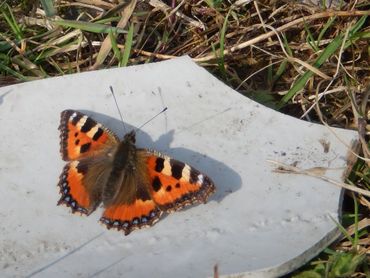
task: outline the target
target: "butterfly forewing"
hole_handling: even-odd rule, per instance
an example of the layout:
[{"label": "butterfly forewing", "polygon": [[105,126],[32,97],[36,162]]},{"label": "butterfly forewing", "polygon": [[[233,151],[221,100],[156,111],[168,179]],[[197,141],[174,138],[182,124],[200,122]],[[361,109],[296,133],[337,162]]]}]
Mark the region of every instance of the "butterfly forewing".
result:
[{"label": "butterfly forewing", "polygon": [[61,120],[59,128],[61,132],[60,139],[61,152],[63,160],[74,160],[95,155],[105,151],[109,147],[116,145],[119,141],[118,137],[112,132],[98,123],[90,117],[80,112],[72,110],[64,110],[61,114]]},{"label": "butterfly forewing", "polygon": [[186,164],[154,151],[148,151],[147,160],[149,180],[150,180],[149,186],[152,193],[153,200],[157,203],[162,210],[169,212],[178,210],[185,206],[200,202],[205,203],[210,194],[215,191],[215,187],[211,179],[194,168]]}]

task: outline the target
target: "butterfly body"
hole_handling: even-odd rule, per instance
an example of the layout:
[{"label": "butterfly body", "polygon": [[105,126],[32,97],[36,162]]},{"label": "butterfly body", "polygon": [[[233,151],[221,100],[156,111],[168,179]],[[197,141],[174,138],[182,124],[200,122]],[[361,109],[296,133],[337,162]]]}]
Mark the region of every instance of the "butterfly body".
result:
[{"label": "butterfly body", "polygon": [[64,204],[71,208],[73,213],[77,212],[89,215],[102,203],[105,210],[100,220],[108,228],[115,228],[123,231],[127,235],[133,230],[152,225],[158,221],[163,212],[172,212],[180,209],[185,206],[199,202],[205,203],[210,194],[216,190],[212,180],[192,167],[155,151],[140,149],[135,146],[135,132],[131,131],[125,135],[122,141],[112,132],[86,115],[73,110],[66,110],[61,113],[61,123],[59,128],[61,132],[61,150],[62,158],[68,162],[64,168],[58,185],[62,196],[57,204]]}]

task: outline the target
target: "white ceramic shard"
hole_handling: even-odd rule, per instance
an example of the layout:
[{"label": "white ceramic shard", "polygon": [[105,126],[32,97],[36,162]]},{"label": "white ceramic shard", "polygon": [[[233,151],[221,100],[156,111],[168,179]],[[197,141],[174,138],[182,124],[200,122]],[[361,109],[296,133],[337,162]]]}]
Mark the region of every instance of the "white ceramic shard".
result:
[{"label": "white ceramic shard", "polygon": [[[340,209],[341,190],[321,180],[305,176],[274,173],[274,167],[266,160],[277,160],[288,164],[295,163],[299,168],[328,167],[327,176],[340,181],[348,162],[348,149],[325,127],[295,119],[262,106],[238,94],[188,59],[184,57],[159,63],[78,74],[9,86],[0,89],[0,119],[1,133],[0,156],[0,271],[2,277],[203,277],[213,276],[213,268],[217,263],[220,275],[242,273],[246,276],[273,277],[289,272],[314,256],[336,237],[338,230],[330,216],[337,220]],[[120,135],[124,133],[109,87],[114,88],[125,121],[131,128],[139,126],[167,105],[168,111],[146,125],[137,135],[139,146],[158,150],[194,166],[211,177],[217,186],[217,191],[206,205],[198,205],[165,217],[152,227],[132,232],[127,238],[120,232],[106,230],[98,221],[102,210],[98,210],[88,217],[72,215],[69,208],[55,205],[60,196],[56,185],[64,164],[59,153],[59,117],[62,110],[70,108],[87,113]],[[350,146],[358,137],[355,132],[335,128],[338,137]],[[321,140],[331,143],[328,152],[324,151]]]}]

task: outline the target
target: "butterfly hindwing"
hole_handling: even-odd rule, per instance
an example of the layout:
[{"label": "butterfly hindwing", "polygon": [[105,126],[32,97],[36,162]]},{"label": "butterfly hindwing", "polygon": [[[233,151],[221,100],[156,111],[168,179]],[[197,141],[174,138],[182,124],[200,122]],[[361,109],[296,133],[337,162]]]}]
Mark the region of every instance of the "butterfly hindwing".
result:
[{"label": "butterfly hindwing", "polygon": [[128,235],[133,230],[151,226],[158,221],[163,211],[160,210],[152,199],[146,199],[144,200],[138,197],[133,203],[129,204],[125,203],[114,205],[107,207],[102,216],[100,220],[102,223],[106,225],[108,229],[113,228],[124,231],[125,235]]},{"label": "butterfly hindwing", "polygon": [[163,211],[170,212],[178,210],[187,205],[190,205],[199,202],[205,203],[210,194],[215,191],[215,186],[211,179],[194,168],[182,162],[176,160],[169,157],[153,151],[148,152],[147,160],[149,179],[149,187],[151,191],[152,197],[155,202]]},{"label": "butterfly hindwing", "polygon": [[101,153],[106,147],[118,144],[119,140],[115,134],[88,116],[80,112],[72,110],[64,110],[61,114],[61,120],[59,128],[61,132],[60,138],[61,142],[61,154],[64,161],[79,159]]},{"label": "butterfly hindwing", "polygon": [[110,164],[109,157],[102,157],[97,158],[85,159],[79,161],[77,160],[69,162],[64,168],[59,181],[58,185],[60,189],[61,197],[57,205],[64,204],[72,209],[72,212],[78,212],[89,215],[102,201],[102,189],[108,178],[110,173]]}]

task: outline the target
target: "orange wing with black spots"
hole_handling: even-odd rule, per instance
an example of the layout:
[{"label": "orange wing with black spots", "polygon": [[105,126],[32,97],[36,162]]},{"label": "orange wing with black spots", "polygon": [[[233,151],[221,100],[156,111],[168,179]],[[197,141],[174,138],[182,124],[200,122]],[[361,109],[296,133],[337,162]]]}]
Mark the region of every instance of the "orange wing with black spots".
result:
[{"label": "orange wing with black spots", "polygon": [[113,228],[124,231],[125,235],[128,235],[131,231],[145,227],[151,226],[158,221],[162,213],[162,212],[157,206],[154,201],[150,199],[144,200],[139,197],[131,204],[123,203],[118,205],[107,207],[102,216],[100,220],[102,223],[106,225],[108,229]]},{"label": "orange wing with black spots", "polygon": [[60,138],[61,142],[61,152],[63,160],[67,161],[70,160],[74,160],[98,154],[111,146],[117,145],[119,141],[118,137],[112,132],[86,115],[77,111],[71,110],[66,110],[61,113],[61,120],[59,128],[61,132]]},{"label": "orange wing with black spots", "polygon": [[148,173],[150,182],[149,186],[153,200],[163,211],[170,212],[178,210],[185,206],[200,202],[205,203],[211,193],[215,192],[215,186],[211,179],[194,168],[182,162],[156,152],[149,152],[147,157]]},{"label": "orange wing with black spots", "polygon": [[106,184],[110,174],[110,168],[111,162],[103,157],[98,158],[78,160],[70,162],[65,166],[61,175],[58,185],[61,195],[58,205],[63,204],[71,208],[73,213],[77,212],[88,215],[95,210],[102,200],[103,185]]}]

